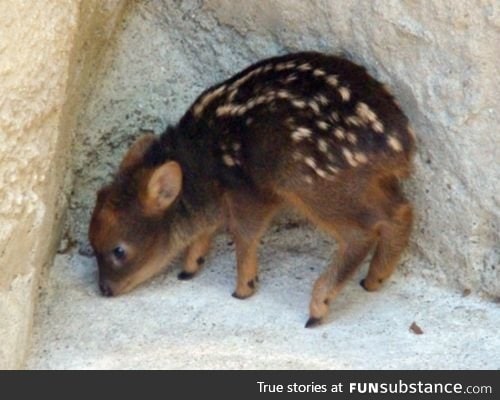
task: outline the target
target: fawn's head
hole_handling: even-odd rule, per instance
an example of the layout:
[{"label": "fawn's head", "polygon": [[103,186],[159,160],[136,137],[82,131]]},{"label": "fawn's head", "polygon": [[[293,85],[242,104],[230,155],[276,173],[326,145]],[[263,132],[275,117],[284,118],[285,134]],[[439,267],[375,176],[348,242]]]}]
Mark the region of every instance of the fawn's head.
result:
[{"label": "fawn's head", "polygon": [[158,139],[154,134],[145,134],[134,143],[125,156],[112,183],[102,188],[98,193],[95,208],[93,212],[89,229],[89,238],[97,259],[99,271],[99,285],[103,296],[113,296],[127,292],[159,272],[171,261],[178,251],[176,233],[169,221],[175,218],[175,205],[182,188],[182,173],[180,165],[175,161],[166,161],[159,165],[150,166],[145,161],[145,155]]}]

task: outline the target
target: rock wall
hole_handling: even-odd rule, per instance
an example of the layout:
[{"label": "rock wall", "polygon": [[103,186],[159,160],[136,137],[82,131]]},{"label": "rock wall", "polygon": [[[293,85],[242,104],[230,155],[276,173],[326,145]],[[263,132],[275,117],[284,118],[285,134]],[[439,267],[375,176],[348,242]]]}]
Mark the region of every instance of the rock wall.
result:
[{"label": "rock wall", "polygon": [[70,192],[71,147],[76,118],[89,76],[89,72],[95,70],[99,52],[108,37],[124,3],[120,0],[91,1],[75,0],[35,2],[4,0],[0,17],[0,132],[0,369],[21,367],[31,328],[33,310],[43,269],[51,263],[60,237],[60,228]]},{"label": "rock wall", "polygon": [[126,148],[140,129],[153,129],[159,133],[170,123],[174,123],[203,89],[263,57],[299,50],[312,49],[341,54],[364,65],[394,92],[412,122],[420,140],[414,177],[405,187],[416,205],[417,219],[408,260],[403,268],[457,288],[466,288],[493,296],[500,296],[499,236],[500,226],[499,196],[500,180],[499,158],[500,99],[498,93],[500,78],[498,63],[500,35],[500,6],[495,0],[458,0],[451,2],[400,0],[349,1],[247,0],[237,4],[231,0],[181,1],[150,0],[130,3],[120,30],[106,56],[101,74],[96,77],[95,90],[79,120],[74,157],[76,182],[71,203],[70,233],[80,244],[80,252],[87,252],[86,229],[97,189],[116,167]]},{"label": "rock wall", "polygon": [[[82,253],[87,251],[86,230],[96,191],[116,167],[125,150],[140,129],[162,130],[170,123],[174,123],[202,90],[261,58],[292,51],[311,49],[342,54],[360,63],[391,88],[411,120],[420,140],[414,177],[405,186],[417,209],[417,221],[404,269],[456,288],[466,288],[491,296],[500,296],[500,219],[499,194],[500,124],[499,72],[500,6],[496,0],[457,0],[450,2],[403,0],[344,1],[252,0],[237,3],[227,0],[142,1],[108,0],[49,0],[42,2],[3,1],[0,17],[0,245],[0,368],[18,368],[22,363],[42,270],[51,263],[61,232],[61,221],[66,221],[64,247],[76,241]],[[71,211],[65,219],[66,205]]]}]

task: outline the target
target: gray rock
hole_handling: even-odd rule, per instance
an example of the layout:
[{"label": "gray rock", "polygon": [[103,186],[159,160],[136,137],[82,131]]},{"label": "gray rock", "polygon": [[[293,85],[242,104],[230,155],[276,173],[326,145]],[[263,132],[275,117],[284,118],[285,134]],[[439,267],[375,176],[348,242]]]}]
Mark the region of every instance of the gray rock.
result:
[{"label": "gray rock", "polygon": [[406,185],[406,190],[416,205],[416,222],[407,261],[402,268],[441,284],[494,296],[500,296],[500,212],[499,208],[500,174],[499,95],[500,15],[497,1],[477,0],[445,2],[383,1],[320,1],[276,0],[264,2],[253,0],[237,3],[227,0],[152,1],[132,2],[95,79],[93,91],[79,119],[74,154],[75,187],[70,220],[73,236],[83,245],[96,190],[107,180],[139,130],[152,129],[159,133],[170,123],[174,123],[202,90],[262,58],[292,51],[310,49],[342,54],[363,65],[393,91],[413,124],[419,143],[414,176]]}]

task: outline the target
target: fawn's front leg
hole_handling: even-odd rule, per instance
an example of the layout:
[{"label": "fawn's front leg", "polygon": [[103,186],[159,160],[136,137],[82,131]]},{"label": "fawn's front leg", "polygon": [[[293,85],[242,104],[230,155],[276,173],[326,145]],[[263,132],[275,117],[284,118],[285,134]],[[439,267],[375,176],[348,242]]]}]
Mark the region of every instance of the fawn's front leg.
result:
[{"label": "fawn's front leg", "polygon": [[210,250],[211,244],[215,235],[217,228],[212,228],[212,229],[205,231],[198,236],[187,249],[183,270],[179,273],[178,278],[182,280],[187,280],[193,278],[202,267],[204,265],[206,256]]},{"label": "fawn's front leg", "polygon": [[244,299],[250,297],[255,291],[258,280],[258,248],[260,240],[273,216],[279,207],[280,202],[273,200],[268,200],[264,201],[251,195],[240,193],[236,193],[227,196],[228,222],[229,229],[234,241],[236,249],[237,267],[237,282],[233,297],[240,299]]}]

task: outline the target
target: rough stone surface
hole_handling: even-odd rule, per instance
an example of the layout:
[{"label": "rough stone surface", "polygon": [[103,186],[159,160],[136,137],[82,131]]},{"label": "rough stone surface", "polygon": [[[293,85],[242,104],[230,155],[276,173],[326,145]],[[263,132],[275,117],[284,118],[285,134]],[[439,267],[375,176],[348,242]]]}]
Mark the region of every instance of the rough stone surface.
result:
[{"label": "rough stone surface", "polygon": [[[65,210],[70,178],[69,171],[71,140],[75,123],[75,113],[87,68],[85,57],[86,49],[98,47],[84,42],[88,37],[86,30],[90,20],[115,8],[119,1],[106,2],[71,0],[65,1],[23,2],[7,0],[3,2],[0,17],[0,272],[0,369],[19,367],[22,363],[31,326],[34,302],[37,294],[40,271],[52,261],[59,238],[61,220]],[[95,43],[103,43],[105,37],[100,37]]]},{"label": "rough stone surface", "polygon": [[[95,262],[91,259],[76,255],[58,256],[38,311],[33,347],[26,366],[36,369],[376,369],[496,369],[500,368],[499,304],[479,299],[474,293],[466,297],[459,291],[454,291],[430,284],[428,280],[400,271],[378,292],[368,294],[357,283],[366,271],[367,265],[332,304],[332,310],[326,324],[314,329],[305,329],[311,285],[328,261],[332,247],[331,242],[312,230],[303,228],[275,229],[265,237],[258,293],[246,300],[238,300],[231,297],[235,282],[234,247],[227,244],[227,238],[221,237],[215,252],[200,275],[189,281],[179,281],[176,277],[177,269],[123,297],[105,298],[97,294]],[[424,333],[417,336],[410,328],[414,322]]]},{"label": "rough stone surface", "polygon": [[249,0],[236,6],[229,0],[186,1],[178,2],[152,0],[132,3],[109,51],[100,74],[96,75],[95,89],[79,121],[74,157],[76,179],[69,223],[71,236],[79,242],[83,253],[87,253],[86,230],[96,191],[116,167],[126,148],[141,129],[161,132],[168,123],[174,123],[202,90],[261,58],[291,51],[310,49],[342,54],[364,65],[393,91],[411,120],[420,141],[414,177],[405,187],[416,205],[417,217],[409,255],[422,263],[406,266],[417,274],[456,288],[470,288],[491,296],[500,296],[499,203],[500,171],[498,167],[499,151],[500,101],[497,93],[500,82],[498,62],[500,31],[500,13],[498,2],[485,0],[442,2],[425,2],[405,0],[347,1],[267,1]]},{"label": "rough stone surface", "polygon": [[0,369],[18,366],[22,360],[31,321],[35,284],[42,264],[48,262],[51,244],[54,240],[53,223],[57,218],[55,204],[59,202],[54,191],[60,188],[62,182],[57,169],[60,164],[60,155],[56,155],[59,125],[64,101],[71,43],[76,24],[76,2],[37,4],[25,2],[8,1],[2,8],[0,19],[0,90],[2,97],[0,104],[0,344]]}]

